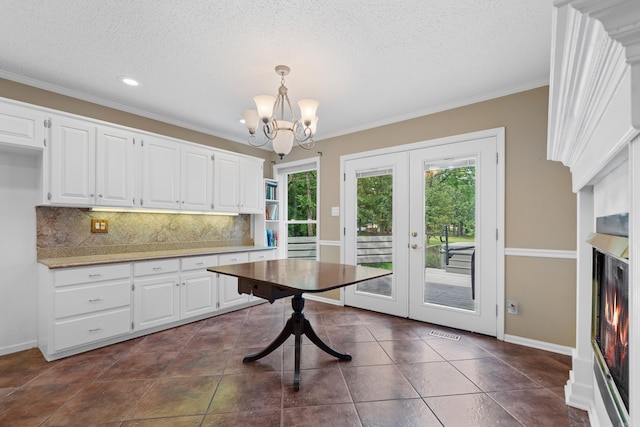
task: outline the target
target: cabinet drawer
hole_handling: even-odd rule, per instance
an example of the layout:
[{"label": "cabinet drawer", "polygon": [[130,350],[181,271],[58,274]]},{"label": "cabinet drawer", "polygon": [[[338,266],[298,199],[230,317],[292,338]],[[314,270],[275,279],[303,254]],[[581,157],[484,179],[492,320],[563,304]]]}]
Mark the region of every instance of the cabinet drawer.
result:
[{"label": "cabinet drawer", "polygon": [[205,269],[209,267],[213,267],[218,265],[218,255],[208,255],[206,256],[198,256],[194,257],[182,258],[181,263],[182,261],[181,270],[183,271],[192,270]]},{"label": "cabinet drawer", "polygon": [[56,322],[54,326],[54,343],[55,351],[106,339],[118,335],[129,333],[131,325],[130,314],[130,307],[120,309],[100,314],[85,316],[71,320]]},{"label": "cabinet drawer", "polygon": [[234,264],[249,262],[249,254],[245,252],[240,252],[238,253],[232,253],[219,255],[219,265],[223,265]]},{"label": "cabinet drawer", "polygon": [[267,251],[262,251],[250,252],[249,255],[249,262],[260,261],[273,260],[275,257],[275,251],[273,250],[265,250]]},{"label": "cabinet drawer", "polygon": [[61,286],[75,284],[79,284],[112,280],[126,278],[130,277],[131,271],[130,264],[122,264],[100,265],[86,267],[72,268],[56,270],[54,273],[54,280],[55,286]]},{"label": "cabinet drawer", "polygon": [[54,317],[59,318],[106,310],[118,307],[129,306],[131,298],[131,283],[128,279],[125,281],[91,285],[60,289],[55,292]]},{"label": "cabinet drawer", "polygon": [[175,258],[170,259],[158,260],[139,262],[134,264],[134,276],[142,276],[149,275],[170,273],[179,271],[179,259]]}]

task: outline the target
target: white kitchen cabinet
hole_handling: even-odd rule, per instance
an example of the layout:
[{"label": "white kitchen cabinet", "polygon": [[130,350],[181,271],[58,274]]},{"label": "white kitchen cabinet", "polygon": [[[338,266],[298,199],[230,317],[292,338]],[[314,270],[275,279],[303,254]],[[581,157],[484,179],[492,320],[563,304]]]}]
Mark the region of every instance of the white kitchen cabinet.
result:
[{"label": "white kitchen cabinet", "polygon": [[137,331],[179,320],[180,316],[179,309],[180,288],[179,265],[179,259],[164,259],[133,263],[133,312],[134,330]]},{"label": "white kitchen cabinet", "polygon": [[[219,289],[220,309],[224,309],[246,303],[249,301],[249,295],[238,293],[237,285],[238,279],[231,276],[220,274],[219,277]],[[249,254],[245,252],[238,253],[232,253],[219,255],[219,265],[228,265],[249,262]]]},{"label": "white kitchen cabinet", "polygon": [[180,209],[180,144],[174,141],[158,138],[145,137],[142,141],[142,191],[140,207],[156,209]]},{"label": "white kitchen cabinet", "polygon": [[101,206],[124,207],[134,207],[135,163],[136,158],[135,154],[136,141],[132,133],[114,128],[99,126],[97,134],[96,159],[96,205]]},{"label": "white kitchen cabinet", "polygon": [[48,361],[56,353],[84,346],[130,333],[131,329],[131,296],[130,263],[62,269],[53,271],[43,268],[40,273],[38,310],[39,314],[39,325],[38,329],[39,347]]},{"label": "white kitchen cabinet", "polygon": [[4,103],[0,103],[0,147],[37,149],[41,150],[45,148],[46,128],[47,124],[45,123],[46,115],[42,111]]},{"label": "white kitchen cabinet", "polygon": [[202,256],[183,258],[181,261],[181,272],[180,279],[181,283],[180,300],[180,318],[184,319],[204,314],[211,313],[217,310],[218,296],[218,275],[207,271],[206,268],[218,265],[218,255],[209,255],[207,256]]},{"label": "white kitchen cabinet", "polygon": [[60,204],[74,206],[93,206],[95,202],[95,182],[96,126],[89,122],[61,116],[54,116],[51,120],[50,166],[49,189],[47,196],[47,201],[54,204]]},{"label": "white kitchen cabinet", "polygon": [[197,211],[210,211],[212,208],[213,194],[213,167],[214,151],[205,147],[200,147],[189,144],[184,144],[181,148],[181,178],[180,207],[182,210]]},{"label": "white kitchen cabinet", "polygon": [[214,169],[214,210],[218,212],[251,213],[263,213],[263,161],[259,159],[249,158],[226,153],[216,153]]}]

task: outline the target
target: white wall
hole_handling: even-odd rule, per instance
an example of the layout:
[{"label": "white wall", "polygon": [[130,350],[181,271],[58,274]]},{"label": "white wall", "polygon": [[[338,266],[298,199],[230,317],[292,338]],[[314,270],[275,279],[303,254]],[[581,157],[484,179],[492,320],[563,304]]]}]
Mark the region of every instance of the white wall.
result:
[{"label": "white wall", "polygon": [[37,280],[36,225],[35,206],[37,201],[39,168],[37,155],[17,152],[5,152],[0,146],[0,355],[11,353],[37,346]]},{"label": "white wall", "polygon": [[594,214],[596,218],[611,215],[625,213],[629,213],[629,162],[626,161],[617,167],[594,185]]}]

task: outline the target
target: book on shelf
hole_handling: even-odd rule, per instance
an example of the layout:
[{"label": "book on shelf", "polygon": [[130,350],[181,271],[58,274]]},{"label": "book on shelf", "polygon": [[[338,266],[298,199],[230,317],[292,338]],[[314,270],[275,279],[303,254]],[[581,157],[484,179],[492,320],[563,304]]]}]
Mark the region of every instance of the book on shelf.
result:
[{"label": "book on shelf", "polygon": [[272,230],[267,228],[266,233],[266,238],[267,246],[272,247],[278,246],[277,245],[277,240],[278,242],[277,235],[277,231]]},{"label": "book on shelf", "polygon": [[265,182],[265,198],[268,200],[276,200],[277,198],[277,184],[278,183],[266,181],[268,182]]},{"label": "book on shelf", "polygon": [[279,205],[277,204],[267,204],[266,207],[266,212],[265,212],[267,221],[268,220],[277,220],[278,218],[278,211]]}]

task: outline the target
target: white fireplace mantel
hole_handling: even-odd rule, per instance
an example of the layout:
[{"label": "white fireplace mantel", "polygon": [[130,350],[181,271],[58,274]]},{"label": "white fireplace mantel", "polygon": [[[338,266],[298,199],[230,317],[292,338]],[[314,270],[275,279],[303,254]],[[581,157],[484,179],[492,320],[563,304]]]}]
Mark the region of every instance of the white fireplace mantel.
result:
[{"label": "white fireplace mantel", "polygon": [[591,311],[592,307],[591,248],[585,242],[587,234],[594,231],[598,205],[594,191],[612,171],[626,170],[628,189],[622,193],[629,211],[630,265],[629,271],[630,337],[630,405],[629,412],[631,425],[640,425],[640,239],[634,237],[640,234],[640,122],[640,0],[555,0],[551,64],[548,139],[548,159],[562,162],[571,169],[573,191],[578,194],[577,231],[576,347],[573,353],[573,368],[565,390],[567,403],[588,410],[593,425],[612,425],[599,399],[593,373],[593,351],[591,345]]}]

